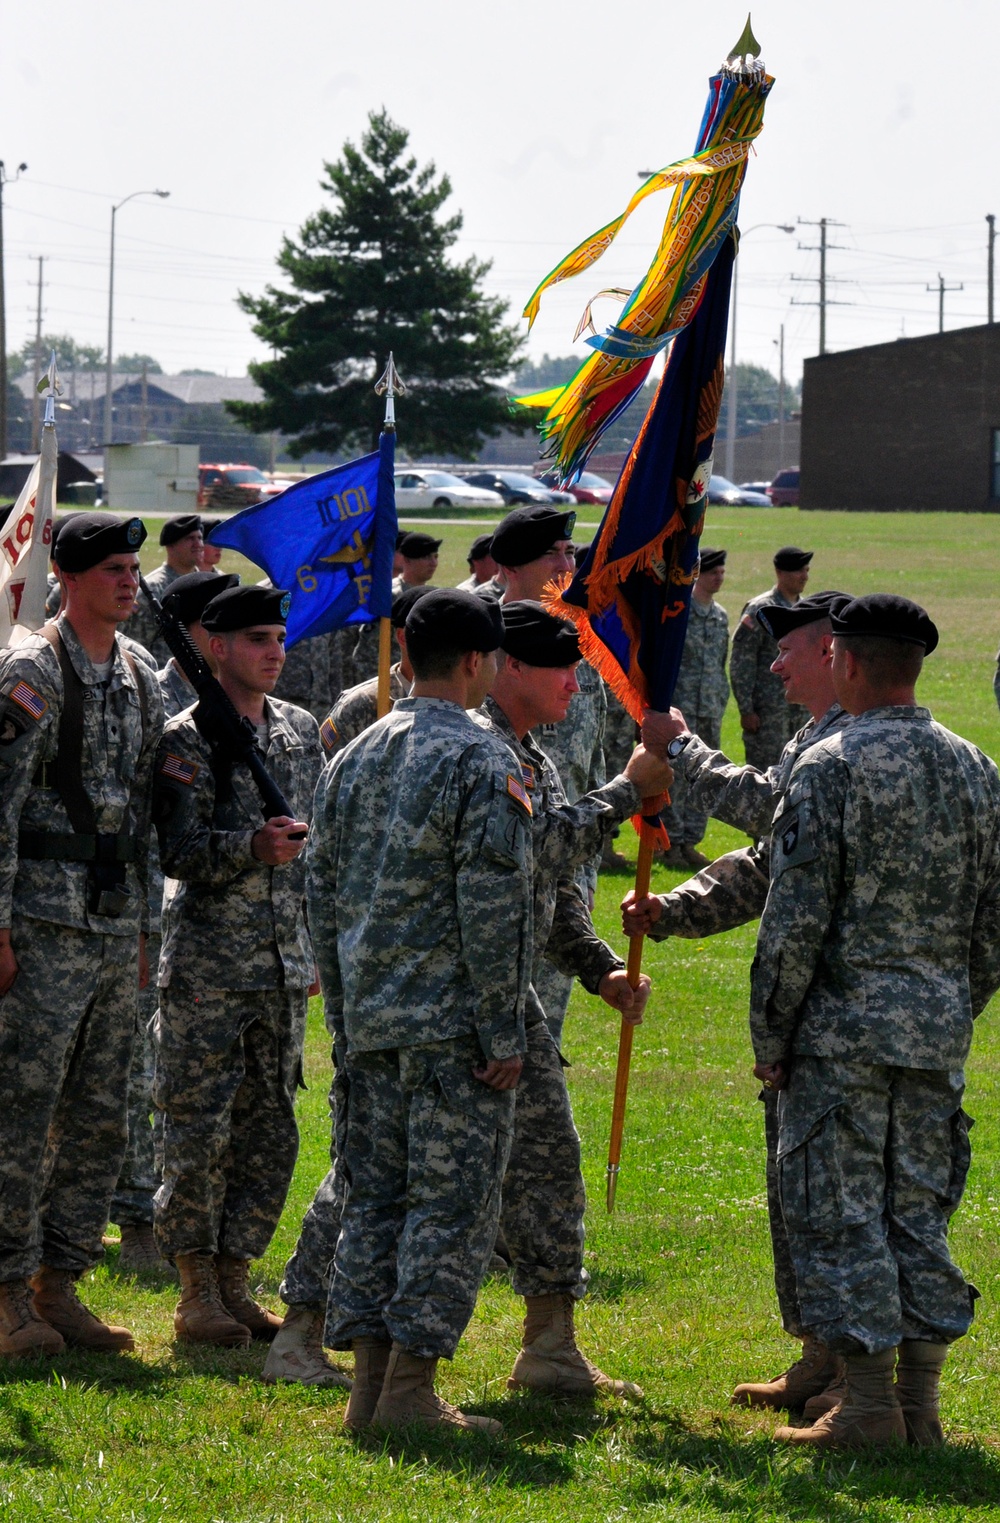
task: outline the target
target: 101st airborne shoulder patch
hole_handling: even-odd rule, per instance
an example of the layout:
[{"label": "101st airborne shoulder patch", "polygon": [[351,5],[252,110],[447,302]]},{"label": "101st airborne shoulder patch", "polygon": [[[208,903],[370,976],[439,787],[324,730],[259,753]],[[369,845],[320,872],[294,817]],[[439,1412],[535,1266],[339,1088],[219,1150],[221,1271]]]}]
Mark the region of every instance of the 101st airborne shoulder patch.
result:
[{"label": "101st airborne shoulder patch", "polygon": [[200,770],[200,765],[186,760],[172,753],[166,753],[160,768],[161,775],[189,786],[193,784]]},{"label": "101st airborne shoulder patch", "polygon": [[527,792],[520,782],[513,775],[507,774],[507,794],[513,798],[525,809],[529,816],[532,815],[532,804]]},{"label": "101st airborne shoulder patch", "polygon": [[803,801],[776,819],[772,836],[772,870],[779,873],[788,868],[805,865],[817,858],[818,852],[812,838],[808,809]]}]

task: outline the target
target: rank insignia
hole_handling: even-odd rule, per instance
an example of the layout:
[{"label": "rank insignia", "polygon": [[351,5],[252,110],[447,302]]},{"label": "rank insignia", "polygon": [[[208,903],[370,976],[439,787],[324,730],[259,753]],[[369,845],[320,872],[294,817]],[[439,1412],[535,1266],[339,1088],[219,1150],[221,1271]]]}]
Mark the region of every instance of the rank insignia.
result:
[{"label": "rank insignia", "polygon": [[513,776],[508,774],[507,779],[507,793],[513,798],[531,815],[532,811],[531,801],[524,787]]},{"label": "rank insignia", "polygon": [[22,680],[17,683],[8,696],[34,719],[39,720],[47,710],[49,704],[31,686]]},{"label": "rank insignia", "polygon": [[188,786],[192,785],[200,769],[199,764],[190,762],[169,752],[163,760],[160,770],[161,774],[173,780],[183,783]]}]

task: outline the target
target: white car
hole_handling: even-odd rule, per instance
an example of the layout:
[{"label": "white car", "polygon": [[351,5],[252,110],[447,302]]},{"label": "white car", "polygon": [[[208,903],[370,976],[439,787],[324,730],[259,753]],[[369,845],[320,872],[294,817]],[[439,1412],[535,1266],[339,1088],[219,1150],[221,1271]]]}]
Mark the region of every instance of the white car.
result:
[{"label": "white car", "polygon": [[395,491],[397,511],[409,508],[492,508],[502,512],[504,508],[504,500],[500,493],[470,484],[457,476],[438,470],[405,469],[395,472]]}]

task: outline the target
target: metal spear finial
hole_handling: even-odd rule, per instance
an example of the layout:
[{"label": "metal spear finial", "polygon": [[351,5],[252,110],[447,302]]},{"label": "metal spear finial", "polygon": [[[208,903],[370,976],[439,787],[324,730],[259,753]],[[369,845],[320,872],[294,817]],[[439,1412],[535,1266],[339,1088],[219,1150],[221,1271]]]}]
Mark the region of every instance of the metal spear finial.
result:
[{"label": "metal spear finial", "polygon": [[383,427],[385,431],[395,431],[394,399],[396,395],[405,395],[407,389],[395,367],[392,350],[390,352],[387,365],[374,389],[377,396],[386,395],[386,407]]},{"label": "metal spear finial", "polygon": [[54,348],[51,352],[49,365],[45,375],[40,380],[37,387],[38,393],[47,392],[43,426],[55,426],[54,408],[56,396],[62,394],[62,388],[59,382],[57,372],[56,353]]},{"label": "metal spear finial", "polygon": [[760,57],[761,48],[753,33],[751,23],[751,17],[748,12],[747,22],[739,40],[728,56],[727,62],[742,60],[748,56],[756,59]]}]

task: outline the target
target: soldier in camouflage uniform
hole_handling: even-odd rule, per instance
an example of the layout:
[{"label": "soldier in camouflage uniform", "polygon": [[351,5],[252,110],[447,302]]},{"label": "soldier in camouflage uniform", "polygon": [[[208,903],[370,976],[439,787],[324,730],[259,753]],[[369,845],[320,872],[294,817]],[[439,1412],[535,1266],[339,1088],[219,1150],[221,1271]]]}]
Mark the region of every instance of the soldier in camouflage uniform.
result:
[{"label": "soldier in camouflage uniform", "polygon": [[733,694],[739,710],[747,763],[763,771],[776,763],[784,746],[807,721],[808,715],[798,705],[790,706],[785,703],[782,686],[770,671],[776,655],[775,643],[755,618],[757,608],[771,603],[791,608],[801,596],[809,576],[809,566],[813,553],[786,545],[774,557],[775,587],[746,603],[734,635],[730,661],[730,677]]},{"label": "soldier in camouflage uniform", "polygon": [[[721,745],[721,722],[729,696],[729,682],[725,671],[728,648],[728,615],[715,599],[725,576],[726,550],[703,548],[700,553],[700,571],[692,591],[689,619],[673,702],[684,714],[689,730],[715,750]],[[710,860],[697,849],[707,827],[707,814],[691,801],[681,777],[675,780],[670,804],[661,815],[671,843],[664,861],[669,866],[705,867]]]},{"label": "soldier in camouflage uniform", "polygon": [[[629,758],[625,774],[573,804],[567,802],[554,766],[532,737],[543,721],[559,722],[572,699],[580,650],[574,625],[546,613],[536,601],[503,604],[504,634],[500,671],[478,718],[515,752],[532,809],[533,871],[533,977],[546,958],[629,1020],[640,1020],[648,992],[648,979],[637,992],[630,988],[622,960],[595,934],[588,907],[573,874],[599,852],[602,837],[639,809],[642,797],[665,790],[671,769],[641,749]],[[527,1052],[516,1095],[513,1145],[503,1186],[502,1229],[513,1266],[513,1285],[526,1302],[523,1343],[508,1384],[512,1387],[580,1395],[642,1396],[634,1384],[609,1378],[579,1351],[574,1336],[574,1303],[585,1294],[588,1277],[583,1265],[585,1191],[580,1166],[580,1148],[559,1052],[533,988],[527,1015]]]},{"label": "soldier in camouflage uniform", "polygon": [[[571,537],[577,514],[558,506],[538,505],[514,509],[506,515],[493,535],[493,556],[503,573],[504,587],[502,602],[541,600],[547,584],[575,569]],[[556,768],[568,801],[572,802],[604,784],[604,736],[607,706],[604,685],[597,671],[583,659],[577,669],[578,692],[574,694],[565,718],[558,723],[540,725],[535,738]],[[562,1031],[573,982],[548,959],[536,971],[536,988],[557,1047],[561,1047]],[[589,903],[593,903],[600,852],[579,869],[579,884]]]},{"label": "soldier in camouflage uniform", "polygon": [[[150,589],[161,603],[166,590],[180,577],[201,569],[204,544],[202,521],[198,514],[185,514],[166,520],[160,533],[159,542],[166,552],[166,561],[144,578]],[[171,653],[159,633],[155,616],[146,599],[140,595],[136,609],[129,621],[127,634],[151,652],[159,668],[168,662]]]},{"label": "soldier in camouflage uniform", "polygon": [[[159,1001],[156,974],[160,952],[161,911],[164,883],[155,831],[149,845],[149,902],[150,928],[146,952],[153,975],[139,996],[137,1029],[128,1089],[128,1147],[111,1208],[111,1220],[121,1226],[120,1268],[138,1273],[165,1267],[153,1237],[153,1198],[161,1180],[161,1126],[157,1121],[154,1139],[152,1089],[155,1069],[152,1027]],[[181,620],[202,655],[214,669],[207,633],[200,624],[201,613],[214,596],[241,581],[237,574],[221,575],[202,571],[190,573],[174,581],[163,598],[163,606]],[[156,675],[166,720],[194,704],[197,695],[173,656]]]},{"label": "soldier in camouflage uniform", "polygon": [[492,556],[492,532],[475,537],[466,560],[470,569],[470,574],[465,580],[458,584],[459,590],[475,591],[493,581],[498,568]]},{"label": "soldier in camouflage uniform", "polygon": [[130,1332],[100,1323],[77,1298],[73,1282],[101,1258],[101,1238],[126,1145],[126,1084],[135,1030],[137,989],[145,974],[150,776],[163,721],[153,674],[122,649],[116,634],[133,607],[144,526],[139,518],[125,522],[108,514],[81,514],[61,532],[57,554],[69,601],[55,624],[0,655],[0,927],[0,1167],[3,1208],[0,1238],[0,1353],[58,1353],[66,1343],[110,1352],[134,1347]]},{"label": "soldier in camouflage uniform", "polygon": [[237,710],[254,722],[269,772],[299,817],[260,820],[260,800],[246,767],[216,752],[199,728],[195,708],[168,722],[157,760],[155,812],[163,871],[176,882],[164,898],[159,1011],[154,1030],[155,1062],[154,1101],[163,1118],[163,1182],[155,1197],[155,1234],[161,1253],[175,1259],[183,1290],[173,1323],[181,1341],[242,1345],[274,1336],[281,1321],[258,1305],[247,1288],[248,1263],[266,1251],[281,1213],[299,1146],[293,1105],[301,1068],[308,991],[315,977],[304,911],[304,838],[321,757],[316,721],[304,711],[268,698],[280,671],[288,598],[276,589],[235,586],[213,599],[201,614],[221,683]]},{"label": "soldier in camouflage uniform", "polygon": [[[705,812],[758,838],[755,845],[730,852],[667,895],[652,896],[637,905],[631,891],[623,904],[625,934],[646,934],[658,941],[671,936],[698,939],[732,929],[762,915],[770,880],[770,826],[797,758],[813,745],[842,728],[849,718],[836,700],[832,679],[832,611],[851,600],[843,593],[823,592],[799,601],[791,610],[775,604],[757,611],[777,643],[776,671],[791,699],[804,705],[813,718],[787,745],[778,764],[764,772],[736,765],[685,730],[678,709],[674,719],[648,714],[644,729],[652,743],[671,756],[674,770]],[[760,1097],[764,1107],[767,1194],[776,1290],[784,1329],[803,1343],[802,1355],[789,1369],[768,1382],[740,1384],[731,1398],[736,1405],[805,1408],[808,1415],[824,1410],[838,1398],[843,1372],[843,1361],[803,1327],[781,1204],[777,1166],[777,1091],[762,1089]]]},{"label": "soldier in camouflage uniform", "polygon": [[418,602],[408,615],[407,644],[415,675],[413,694],[331,760],[319,785],[309,868],[310,920],[343,1090],[342,1153],[349,1186],[329,1299],[332,1343],[355,1351],[355,1380],[345,1421],[349,1428],[412,1422],[498,1429],[499,1424],[462,1414],[434,1394],[437,1359],[452,1356],[471,1314],[496,1231],[502,1182],[513,1131],[515,1092],[526,1044],[524,1020],[531,973],[531,807],[511,751],[463,712],[480,704],[493,680],[502,628],[498,610],[469,593],[438,589]]},{"label": "soldier in camouflage uniform", "polygon": [[288,653],[274,696],[281,701],[306,709],[319,723],[327,716],[343,690],[341,631],[335,631],[297,641]]},{"label": "soldier in camouflage uniform", "polygon": [[1000,985],[1000,777],[993,762],[974,746],[936,724],[913,696],[923,659],[937,644],[937,630],[922,608],[896,596],[873,594],[834,612],[834,688],[854,722],[808,750],[796,763],[772,832],[772,882],[761,923],[751,985],[750,1025],[759,1078],[780,1090],[778,1163],[786,1223],[804,1325],[846,1358],[848,1388],[842,1403],[809,1427],[777,1429],[777,1438],[821,1448],[942,1443],[937,1384],[949,1345],[969,1330],[976,1293],[948,1254],[947,1225],[961,1198],[969,1164],[969,1121],[961,1107],[973,1021]]}]

